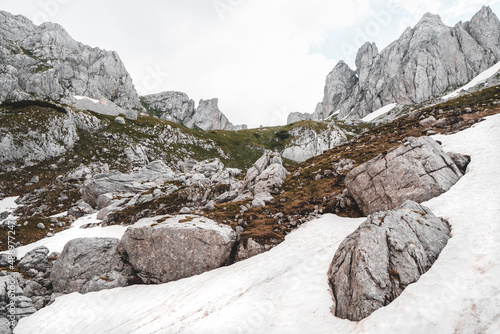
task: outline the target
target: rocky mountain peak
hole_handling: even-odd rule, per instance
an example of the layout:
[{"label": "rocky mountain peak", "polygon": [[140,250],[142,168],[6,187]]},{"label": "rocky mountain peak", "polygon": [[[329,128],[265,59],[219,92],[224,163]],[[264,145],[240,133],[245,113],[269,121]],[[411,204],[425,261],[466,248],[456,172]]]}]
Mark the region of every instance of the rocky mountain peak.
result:
[{"label": "rocky mountain peak", "polygon": [[214,98],[206,100],[201,99],[197,108],[195,108],[195,102],[191,99],[185,93],[173,91],[168,91],[141,97],[141,101],[144,107],[152,114],[162,119],[185,125],[190,128],[198,127],[204,130],[234,130],[245,129],[247,125],[233,125],[221,111],[218,106],[218,99]]},{"label": "rocky mountain peak", "polygon": [[369,69],[373,65],[374,59],[379,55],[378,49],[375,43],[366,42],[358,51],[355,62],[357,68],[358,76],[360,82],[364,82],[368,79]]},{"label": "rocky mountain peak", "polygon": [[137,109],[142,110],[137,93],[135,89],[130,76],[117,53],[90,47],[74,40],[61,25],[53,23],[44,23],[38,26],[23,16],[15,16],[6,12],[0,12],[0,84],[3,88],[0,94],[0,102],[40,99],[47,100],[68,104],[75,104],[75,96],[85,96],[95,99],[105,98],[124,109]]},{"label": "rocky mountain peak", "polygon": [[480,11],[473,16],[470,21],[465,23],[465,29],[478,43],[482,47],[487,50],[491,50],[497,58],[500,58],[500,22],[497,16],[493,12],[489,6],[483,6]]},{"label": "rocky mountain peak", "polygon": [[304,119],[323,120],[338,111],[338,118],[359,119],[387,105],[394,103],[401,105],[420,103],[433,97],[440,96],[451,87],[463,85],[500,60],[500,21],[488,6],[484,6],[469,22],[459,23],[454,27],[447,27],[438,15],[428,13],[412,28],[407,28],[401,36],[379,53],[375,44],[367,42],[359,50],[356,56],[356,72],[349,68],[345,62],[340,61],[327,76],[325,84],[323,101],[318,104],[314,113],[310,116],[295,114],[290,119]]}]

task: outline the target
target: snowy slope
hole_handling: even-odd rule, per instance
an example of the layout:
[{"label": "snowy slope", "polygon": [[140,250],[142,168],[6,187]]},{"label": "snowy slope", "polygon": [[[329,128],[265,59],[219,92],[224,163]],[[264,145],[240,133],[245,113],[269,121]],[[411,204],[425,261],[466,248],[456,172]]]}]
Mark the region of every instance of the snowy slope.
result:
[{"label": "snowy slope", "polygon": [[387,113],[396,107],[398,105],[395,103],[391,103],[369,114],[360,120],[366,122],[370,122],[382,115]]},{"label": "snowy slope", "polygon": [[453,98],[459,95],[461,91],[464,91],[469,89],[485,81],[494,75],[499,71],[500,71],[500,62],[499,62],[494,65],[488,69],[482,72],[473,79],[470,82],[449,94],[442,97],[442,99],[447,100],[451,98]]},{"label": "snowy slope", "polygon": [[308,333],[499,333],[500,329],[500,176],[497,169],[500,164],[500,115],[495,115],[469,129],[451,136],[439,136],[446,150],[469,154],[472,158],[468,173],[446,193],[426,203],[437,215],[448,218],[452,228],[452,237],[431,269],[416,283],[411,285],[392,303],[359,322],[338,319],[329,312],[334,303],[327,282],[327,271],[334,253],[341,241],[361,223],[364,219],[350,219],[329,215],[308,223],[289,235],[283,243],[268,252],[237,264],[178,281],[156,286],[135,286],[80,295],[75,293],[58,298],[54,304],[21,321],[14,333],[73,333]]}]

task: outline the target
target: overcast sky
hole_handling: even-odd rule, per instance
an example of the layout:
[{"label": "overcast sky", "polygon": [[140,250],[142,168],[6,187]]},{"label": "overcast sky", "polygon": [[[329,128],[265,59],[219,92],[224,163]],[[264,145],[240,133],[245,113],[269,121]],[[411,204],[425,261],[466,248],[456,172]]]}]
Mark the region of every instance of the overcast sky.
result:
[{"label": "overcast sky", "polygon": [[414,26],[425,12],[438,13],[448,26],[469,19],[484,5],[490,5],[496,14],[500,14],[500,1],[460,0],[455,1],[429,0],[410,1],[406,0],[352,0],[161,0],[138,1],[126,0],[18,0],[0,0],[0,9],[25,16],[38,24],[45,21],[57,22],[63,26],[74,39],[94,47],[117,51],[132,77],[140,95],[172,90],[185,92],[198,103],[199,99],[219,98],[219,107],[234,124],[245,123],[252,127],[285,123],[287,114],[294,111],[313,112],[318,101],[322,100],[325,77],[339,59],[353,66],[356,50],[366,41],[375,41],[380,50],[399,36],[407,26]]}]

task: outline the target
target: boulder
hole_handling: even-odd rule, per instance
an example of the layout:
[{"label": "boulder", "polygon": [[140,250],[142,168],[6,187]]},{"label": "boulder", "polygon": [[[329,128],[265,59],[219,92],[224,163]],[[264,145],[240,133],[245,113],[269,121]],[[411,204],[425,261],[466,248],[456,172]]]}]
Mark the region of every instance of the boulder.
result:
[{"label": "boulder", "polygon": [[437,258],[449,239],[450,227],[446,222],[436,217],[428,208],[411,201],[408,201],[392,211],[380,212],[372,215],[341,243],[335,254],[328,273],[329,283],[333,290],[335,301],[335,315],[340,318],[356,321],[362,320],[376,310],[391,303],[409,284],[414,283],[428,270]]},{"label": "boulder", "polygon": [[82,197],[83,201],[96,208],[99,196],[103,194],[118,193],[130,193],[134,194],[143,192],[166,181],[171,181],[175,180],[175,173],[161,161],[155,161],[136,172],[130,174],[126,174],[119,172],[113,172],[96,175],[91,179],[86,181],[82,189]]},{"label": "boulder", "polygon": [[117,250],[120,240],[115,238],[80,238],[69,241],[65,246],[52,268],[50,275],[50,281],[52,282],[55,293],[65,293],[78,292],[83,293],[118,287],[122,287],[127,285],[132,273],[130,266],[123,261]]},{"label": "boulder", "polygon": [[22,270],[27,271],[33,269],[37,271],[46,272],[50,269],[51,265],[47,258],[49,253],[49,249],[44,246],[40,246],[29,252],[22,258],[18,264],[18,268]]},{"label": "boulder", "polygon": [[228,191],[220,195],[215,199],[215,203],[225,203],[233,200],[238,197],[238,191],[236,190],[231,190],[233,191]]},{"label": "boulder", "polygon": [[461,153],[448,152],[447,154],[455,164],[462,173],[465,174],[468,166],[471,160],[470,156],[459,154]]},{"label": "boulder", "polygon": [[262,156],[254,164],[248,171],[243,182],[243,185],[239,192],[240,196],[247,192],[250,192],[256,195],[260,193],[269,193],[274,194],[278,193],[281,186],[289,173],[282,164],[281,154],[266,150]]},{"label": "boulder", "polygon": [[236,251],[235,261],[241,261],[257,255],[266,251],[266,247],[255,241],[251,238],[243,240],[238,244],[237,253]]},{"label": "boulder", "polygon": [[145,283],[164,283],[199,274],[222,266],[229,263],[232,249],[236,239],[236,234],[232,228],[227,225],[222,225],[204,218],[185,218],[181,220],[182,216],[168,219],[164,217],[146,218],[141,220],[126,230],[119,245],[119,252],[125,257],[135,270],[139,278]]},{"label": "boulder", "polygon": [[262,199],[256,198],[254,199],[253,199],[252,203],[252,207],[256,208],[260,208],[265,207],[266,204]]},{"label": "boulder", "polygon": [[403,145],[391,150],[384,156],[380,155],[373,159],[353,169],[345,178],[345,183],[350,193],[358,205],[366,215],[379,211],[392,209],[408,200],[412,200],[420,203],[439,195],[450,189],[462,176],[461,172],[436,141],[429,137],[423,137],[415,138],[411,137],[406,139]]},{"label": "boulder", "polygon": [[70,208],[67,213],[68,216],[79,217],[92,213],[93,211],[92,207],[88,204],[84,202],[82,202]]},{"label": "boulder", "polygon": [[126,125],[126,122],[124,118],[120,116],[117,116],[114,120],[116,123],[124,125],[125,123]]}]

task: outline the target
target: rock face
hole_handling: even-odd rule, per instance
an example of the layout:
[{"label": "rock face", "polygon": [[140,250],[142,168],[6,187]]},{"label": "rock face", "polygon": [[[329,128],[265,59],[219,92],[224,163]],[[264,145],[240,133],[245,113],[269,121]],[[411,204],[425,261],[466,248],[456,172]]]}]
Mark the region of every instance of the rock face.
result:
[{"label": "rock face", "polygon": [[195,103],[185,93],[177,92],[161,92],[163,93],[154,94],[141,97],[141,101],[148,111],[162,119],[182,124],[190,128],[198,127],[204,130],[234,130],[247,129],[246,125],[233,125],[220,110],[218,106],[218,98],[207,100],[200,100],[197,108],[195,110]]},{"label": "rock face", "polygon": [[389,151],[386,156],[379,156],[353,169],[345,178],[345,183],[352,196],[366,215],[379,211],[393,209],[407,200],[412,200],[418,202],[423,202],[441,194],[448,190],[461,178],[462,174],[452,160],[442,149],[436,141],[429,137],[421,137],[417,138],[409,137],[403,145]]},{"label": "rock face", "polygon": [[284,158],[298,162],[302,162],[314,156],[321,154],[326,150],[331,149],[347,139],[346,134],[339,128],[333,124],[328,124],[325,129],[321,131],[305,126],[294,127],[290,132],[291,139],[281,154]]},{"label": "rock face", "polygon": [[[27,115],[23,115],[19,116],[5,127],[0,127],[0,171],[8,171],[15,167],[17,163],[21,162],[25,166],[31,166],[38,162],[65,154],[79,139],[76,119],[78,115],[68,110],[67,113],[53,113],[49,119],[45,120],[43,124],[35,123],[35,121],[26,119]],[[33,128],[27,127],[25,122],[29,122]]]},{"label": "rock face", "polygon": [[0,32],[0,85],[2,89],[0,93],[0,102],[39,99],[71,104],[76,103],[74,96],[87,96],[94,99],[106,98],[118,106],[125,109],[142,109],[138,96],[131,79],[117,53],[89,47],[73,40],[61,26],[51,23],[47,23],[37,26],[23,16],[15,16],[3,11],[0,14],[0,24],[2,28]]},{"label": "rock face", "polygon": [[432,265],[437,258],[449,239],[450,228],[447,223],[436,217],[429,209],[414,202],[409,201],[392,211],[373,214],[342,242],[335,254],[328,273],[329,281],[333,291],[336,305],[335,315],[340,318],[358,321],[368,316],[377,309],[387,305],[397,298],[408,285],[417,281]]},{"label": "rock face", "polygon": [[84,293],[117,287],[121,287],[126,286],[132,271],[129,265],[124,263],[117,251],[120,240],[113,238],[80,238],[69,241],[65,246],[62,252],[54,264],[51,271],[50,277],[55,293],[66,293],[77,292]]},{"label": "rock face", "polygon": [[489,7],[485,6],[466,23],[459,22],[453,27],[445,26],[438,15],[426,14],[414,28],[407,28],[399,38],[379,53],[374,43],[367,43],[360,48],[356,57],[356,72],[343,62],[339,62],[327,77],[324,90],[324,97],[312,116],[313,120],[322,120],[339,110],[338,118],[359,119],[380,108],[391,103],[403,104],[416,104],[441,94],[451,87],[464,84],[500,60],[500,22]]},{"label": "rock face", "polygon": [[164,283],[199,274],[220,267],[229,262],[232,249],[236,239],[236,233],[228,225],[220,225],[207,219],[199,218],[192,219],[186,218],[184,222],[178,217],[161,221],[160,216],[153,219],[143,219],[127,229],[120,243],[119,250],[137,272],[137,276],[145,283]]},{"label": "rock face", "polygon": [[190,99],[186,93],[171,91],[154,94],[141,97],[141,101],[144,107],[154,115],[159,117],[161,119],[185,125],[189,124],[195,112],[195,102],[191,99]]}]

